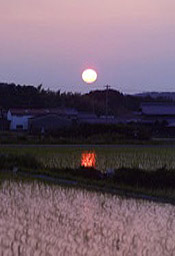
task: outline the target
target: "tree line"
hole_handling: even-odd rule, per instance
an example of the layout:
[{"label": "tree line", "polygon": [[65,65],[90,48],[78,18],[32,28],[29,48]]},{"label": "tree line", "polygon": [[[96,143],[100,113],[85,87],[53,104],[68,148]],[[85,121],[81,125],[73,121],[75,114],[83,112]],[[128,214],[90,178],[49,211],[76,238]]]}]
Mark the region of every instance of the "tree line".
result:
[{"label": "tree line", "polygon": [[[6,83],[0,83],[0,104],[1,108],[7,109],[12,108],[74,108],[79,111],[92,112],[96,113],[97,115],[101,115],[105,114],[106,92],[105,90],[96,90],[85,94],[66,92],[61,93],[60,90],[54,91],[47,89],[43,88],[42,84],[37,86],[27,85],[17,85],[13,83],[10,84]],[[129,112],[130,111],[138,111],[140,107],[141,102],[158,101],[171,101],[166,98],[161,97],[154,99],[149,96],[145,97],[141,97],[130,95],[125,95],[119,91],[110,89],[108,92],[108,102],[109,114],[113,115],[117,115]]]}]

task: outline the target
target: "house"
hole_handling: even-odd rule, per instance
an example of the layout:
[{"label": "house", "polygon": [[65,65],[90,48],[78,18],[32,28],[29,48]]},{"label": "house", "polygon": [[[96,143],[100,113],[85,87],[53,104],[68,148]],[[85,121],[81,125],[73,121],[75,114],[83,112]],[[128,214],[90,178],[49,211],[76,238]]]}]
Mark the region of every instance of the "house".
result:
[{"label": "house", "polygon": [[59,131],[61,129],[65,129],[71,127],[72,123],[72,120],[71,120],[66,117],[60,116],[57,114],[53,113],[49,113],[44,115],[33,117],[32,116],[29,120],[29,131],[32,133],[50,133]]},{"label": "house", "polygon": [[79,112],[77,116],[78,122],[79,124],[84,123],[89,123],[93,124],[97,122],[98,120],[98,118],[96,114],[92,113],[83,112]]},{"label": "house", "polygon": [[174,103],[160,102],[157,103],[151,102],[147,103],[142,103],[141,106],[141,111],[142,123],[144,123],[153,124],[157,122],[162,123],[166,123],[170,125],[170,124],[175,123],[175,105]]},{"label": "house", "polygon": [[73,120],[77,120],[78,115],[78,111],[76,109],[72,108],[62,108],[64,109],[60,109],[62,117],[63,116],[64,116],[69,119]]},{"label": "house", "polygon": [[68,119],[73,120],[77,118],[77,111],[73,109],[57,108],[53,108],[55,109],[9,109],[7,113],[7,119],[10,123],[10,130],[20,130],[25,131],[29,129],[29,121],[31,118],[44,116],[49,115],[49,114],[53,116],[53,114],[57,115],[61,117],[64,117]]},{"label": "house", "polygon": [[118,120],[113,116],[109,116],[109,114],[106,118],[106,116],[102,116],[98,117],[96,114],[92,113],[79,112],[77,117],[78,123],[83,124],[81,123],[86,124],[84,123],[93,124],[117,124],[118,122]]},{"label": "house", "polygon": [[10,121],[10,130],[28,130],[28,122],[31,117],[39,115],[48,113],[48,110],[42,109],[9,109],[7,113],[7,120]]}]

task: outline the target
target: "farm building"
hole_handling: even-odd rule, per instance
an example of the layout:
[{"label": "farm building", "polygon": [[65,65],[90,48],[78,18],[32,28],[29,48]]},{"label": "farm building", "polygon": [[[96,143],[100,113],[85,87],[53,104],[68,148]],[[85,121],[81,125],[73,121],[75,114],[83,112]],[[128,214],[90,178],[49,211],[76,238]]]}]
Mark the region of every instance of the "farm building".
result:
[{"label": "farm building", "polygon": [[44,133],[55,132],[61,129],[71,127],[73,121],[65,117],[63,117],[53,113],[54,114],[49,113],[49,114],[33,117],[29,119],[29,131],[32,133]]},{"label": "farm building", "polygon": [[170,124],[175,123],[175,104],[173,103],[168,103],[164,102],[156,103],[151,102],[147,103],[142,103],[141,106],[141,110],[142,122],[144,123],[148,123],[153,124],[157,122],[162,123],[167,123],[167,125],[172,125]]},{"label": "farm building", "polygon": [[48,110],[42,109],[9,109],[7,113],[7,120],[10,121],[10,130],[28,130],[28,122],[31,117],[39,115],[48,113]]},{"label": "farm building", "polygon": [[32,118],[40,117],[41,119],[41,116],[52,115],[54,114],[63,118],[63,119],[66,118],[72,120],[76,119],[77,114],[76,110],[72,109],[67,109],[59,108],[61,109],[56,108],[58,109],[9,109],[7,113],[7,119],[10,123],[10,130],[24,130],[24,131],[29,129],[29,120]]},{"label": "farm building", "polygon": [[79,124],[83,123],[86,124],[84,123],[93,124],[107,124],[105,123],[112,124],[117,124],[118,122],[118,120],[113,116],[109,116],[109,114],[106,118],[106,116],[102,116],[98,117],[96,114],[92,113],[79,112],[77,118],[77,120]]}]

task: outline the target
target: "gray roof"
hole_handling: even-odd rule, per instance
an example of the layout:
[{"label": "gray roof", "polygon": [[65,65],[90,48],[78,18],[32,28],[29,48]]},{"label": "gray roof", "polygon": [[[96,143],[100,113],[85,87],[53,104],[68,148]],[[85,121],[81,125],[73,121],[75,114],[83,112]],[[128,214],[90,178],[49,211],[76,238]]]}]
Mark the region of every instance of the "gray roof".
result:
[{"label": "gray roof", "polygon": [[29,119],[29,126],[32,126],[33,129],[41,129],[42,127],[46,129],[53,130],[57,130],[58,128],[71,126],[72,123],[70,119],[63,117],[60,116],[56,114],[45,114],[47,115],[43,115],[35,117]]},{"label": "gray roof", "polygon": [[109,118],[106,120],[105,118],[101,118],[95,117],[97,118],[83,118],[79,119],[79,123],[83,123],[94,124],[107,124],[105,123],[112,124],[117,124],[118,122],[118,120],[114,118]]},{"label": "gray roof", "polygon": [[141,105],[142,113],[142,114],[147,115],[175,115],[175,106],[174,104],[162,103],[145,103]]},{"label": "gray roof", "polygon": [[24,116],[37,116],[49,114],[54,114],[67,115],[71,116],[72,115],[77,115],[77,110],[69,108],[60,108],[44,109],[24,109],[20,108],[22,109],[9,109],[9,111],[10,111],[12,115],[22,116],[26,115]]},{"label": "gray roof", "polygon": [[78,118],[81,119],[96,119],[97,117],[97,115],[93,113],[79,112],[78,114]]}]

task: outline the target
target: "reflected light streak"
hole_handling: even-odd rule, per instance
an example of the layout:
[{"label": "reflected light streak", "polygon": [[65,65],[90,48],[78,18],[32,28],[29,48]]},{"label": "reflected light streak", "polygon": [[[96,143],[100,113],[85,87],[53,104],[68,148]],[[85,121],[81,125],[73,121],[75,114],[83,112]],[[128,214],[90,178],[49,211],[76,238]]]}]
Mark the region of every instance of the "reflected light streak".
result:
[{"label": "reflected light streak", "polygon": [[82,167],[91,168],[91,167],[95,168],[96,166],[96,156],[95,152],[83,152],[81,156],[81,165]]}]

